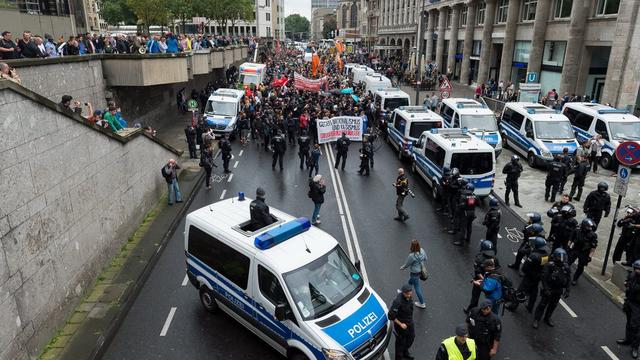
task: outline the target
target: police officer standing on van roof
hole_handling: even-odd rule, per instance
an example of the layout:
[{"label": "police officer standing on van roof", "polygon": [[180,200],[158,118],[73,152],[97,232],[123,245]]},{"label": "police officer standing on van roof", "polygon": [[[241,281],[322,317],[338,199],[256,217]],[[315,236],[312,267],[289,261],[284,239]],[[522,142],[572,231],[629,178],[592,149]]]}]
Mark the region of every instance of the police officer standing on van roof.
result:
[{"label": "police officer standing on van roof", "polygon": [[557,154],[553,159],[553,160],[548,166],[548,172],[546,177],[545,186],[545,201],[555,202],[556,195],[559,191],[562,180],[566,177],[566,167],[561,161],[561,160]]},{"label": "police officer standing on van roof", "polygon": [[468,332],[466,324],[456,326],[455,333],[456,336],[445,339],[441,344],[436,355],[436,360],[454,360],[458,359],[467,360],[475,360],[477,351],[475,341],[472,339],[468,338]]},{"label": "police officer standing on van roof", "polygon": [[620,345],[631,345],[632,351],[632,356],[634,359],[638,358],[638,349],[640,345],[640,260],[636,260],[633,264],[633,271],[629,274],[625,283],[625,301],[623,306],[623,310],[626,316],[626,320],[625,337],[616,341]]},{"label": "police officer standing on van roof", "polygon": [[271,141],[272,145],[273,153],[272,170],[275,170],[276,162],[278,162],[281,172],[283,169],[283,157],[287,149],[287,145],[282,133],[282,130],[278,129],[276,134]]},{"label": "police officer standing on van roof", "polygon": [[505,201],[506,205],[510,205],[509,199],[509,195],[512,190],[516,207],[522,207],[519,201],[518,184],[518,180],[520,176],[523,171],[523,168],[519,161],[519,157],[517,155],[513,155],[510,162],[505,165],[502,171],[502,173],[507,175],[505,182],[506,187],[505,196]]},{"label": "police officer standing on van roof", "polygon": [[497,237],[500,229],[501,213],[497,199],[492,196],[489,202],[490,206],[489,211],[485,215],[483,222],[487,229],[486,234],[484,238],[492,242],[494,250],[497,251]]},{"label": "police officer standing on van roof", "polygon": [[492,312],[493,303],[489,300],[483,300],[480,306],[471,310],[466,320],[469,331],[469,337],[475,341],[477,348],[477,360],[489,360],[497,354],[499,344],[501,337],[502,324],[499,316]]},{"label": "police officer standing on van roof", "polygon": [[585,200],[584,207],[585,215],[595,222],[595,226],[594,230],[596,230],[602,217],[603,211],[605,217],[608,217],[611,207],[611,201],[610,196],[607,192],[608,188],[608,184],[605,182],[598,183],[597,190],[592,191]]},{"label": "police officer standing on van roof", "polygon": [[344,171],[349,146],[351,142],[347,137],[345,132],[343,132],[341,137],[336,141],[336,159],[334,167],[337,169],[340,163],[341,158],[342,160],[341,169]]},{"label": "police officer standing on van roof", "polygon": [[396,337],[395,344],[395,360],[410,359],[414,359],[409,350],[413,343],[415,336],[415,332],[413,320],[413,310],[414,306],[412,296],[413,286],[409,284],[402,285],[401,291],[395,299],[389,309],[388,315],[388,319],[393,322],[394,332]]},{"label": "police officer standing on van roof", "polygon": [[221,152],[223,163],[224,173],[227,174],[231,172],[229,169],[229,163],[232,156],[231,152],[232,152],[231,144],[229,140],[229,133],[225,133],[219,144]]},{"label": "police officer standing on van roof", "polygon": [[547,325],[551,327],[555,325],[551,318],[553,312],[557,306],[563,294],[566,299],[569,295],[569,291],[571,275],[571,269],[567,262],[568,257],[566,252],[562,247],[554,250],[550,257],[550,261],[543,266],[541,280],[542,284],[541,295],[542,298],[535,310],[534,319],[532,327],[536,329],[539,327],[539,320],[544,316],[544,320]]},{"label": "police officer standing on van roof", "polygon": [[271,215],[268,207],[265,203],[265,190],[259,186],[256,190],[256,199],[250,203],[250,216],[252,228],[256,230],[264,227],[271,224],[275,221]]}]

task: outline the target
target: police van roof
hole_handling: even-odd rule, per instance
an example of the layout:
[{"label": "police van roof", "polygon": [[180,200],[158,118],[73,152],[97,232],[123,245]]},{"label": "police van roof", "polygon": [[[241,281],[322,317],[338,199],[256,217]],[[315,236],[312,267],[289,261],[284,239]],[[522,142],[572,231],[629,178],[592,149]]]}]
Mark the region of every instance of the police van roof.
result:
[{"label": "police van roof", "polygon": [[628,121],[633,122],[640,121],[640,119],[632,114],[631,115],[627,109],[617,109],[610,106],[595,103],[585,102],[570,102],[565,104],[563,108],[570,108],[605,120],[616,121]]},{"label": "police van roof", "polygon": [[231,243],[237,247],[242,249],[244,253],[251,254],[275,271],[283,273],[296,269],[320,257],[335,247],[338,243],[332,236],[316,227],[311,226],[308,230],[287,239],[265,250],[261,250],[254,245],[255,238],[268,231],[276,229],[286,223],[297,219],[292,216],[271,207],[269,212],[282,221],[278,223],[252,233],[244,233],[236,228],[241,224],[250,220],[250,203],[252,199],[247,198],[243,201],[238,201],[238,197],[234,197],[214,203],[187,214],[187,223],[191,223],[217,237],[224,237],[227,243]]},{"label": "police van roof", "polygon": [[374,92],[378,95],[383,96],[386,98],[409,98],[409,95],[405,92],[398,88],[386,88],[382,89],[379,89]]},{"label": "police van roof", "polygon": [[473,114],[493,114],[493,111],[484,104],[477,101],[473,99],[463,98],[449,98],[441,101],[445,104],[450,107],[455,111],[462,115]]},{"label": "police van roof", "polygon": [[215,91],[209,98],[208,100],[212,100],[222,102],[236,102],[241,99],[244,95],[244,91],[242,90],[224,88],[220,88]]},{"label": "police van roof", "polygon": [[479,152],[494,152],[493,147],[478,137],[472,134],[465,129],[453,128],[447,128],[443,129],[432,129],[423,133],[427,133],[427,137],[446,149],[450,149],[454,152],[459,151],[466,151],[471,150]]},{"label": "police van roof", "polygon": [[410,119],[413,121],[418,121],[422,120],[429,121],[443,121],[443,118],[438,114],[432,111],[425,107],[421,106],[402,106],[395,109],[394,111],[401,115],[406,119]]},{"label": "police van roof", "polygon": [[517,112],[534,121],[562,121],[564,120],[569,121],[567,117],[561,114],[557,111],[540,104],[531,102],[509,102],[505,104],[505,108],[509,108]]}]

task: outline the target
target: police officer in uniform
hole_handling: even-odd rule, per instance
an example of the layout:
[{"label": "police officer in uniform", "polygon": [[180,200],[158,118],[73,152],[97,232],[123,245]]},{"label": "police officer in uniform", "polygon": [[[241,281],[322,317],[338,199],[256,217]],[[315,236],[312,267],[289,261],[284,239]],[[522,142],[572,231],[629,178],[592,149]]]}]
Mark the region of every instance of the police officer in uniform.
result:
[{"label": "police officer in uniform", "polygon": [[552,249],[562,248],[566,250],[570,239],[571,239],[575,230],[579,226],[575,218],[576,214],[575,208],[571,204],[563,206],[558,214],[556,214],[552,220],[552,224],[549,236],[549,238],[552,242]]},{"label": "police officer in uniform", "polygon": [[342,162],[341,169],[344,171],[349,146],[351,142],[349,138],[347,138],[346,133],[343,132],[341,137],[337,140],[336,145],[336,149],[337,151],[336,155],[336,159],[334,167],[337,169],[340,163],[341,158]]},{"label": "police officer in uniform", "polygon": [[560,186],[562,181],[566,175],[566,166],[561,162],[560,157],[556,155],[553,160],[548,166],[548,171],[545,183],[545,201],[555,202],[556,195],[559,191]]},{"label": "police officer in uniform", "polygon": [[544,229],[542,225],[542,218],[540,214],[536,212],[532,212],[526,214],[528,218],[528,223],[523,230],[523,239],[517,252],[515,260],[513,264],[509,264],[508,267],[519,271],[521,263],[523,258],[529,254],[532,249],[531,248],[528,241],[531,237],[544,236]]},{"label": "police officer in uniform", "polygon": [[287,148],[286,142],[282,134],[282,130],[277,130],[277,134],[275,135],[271,141],[272,145],[273,157],[272,166],[272,170],[275,170],[276,162],[278,162],[281,172],[283,169],[283,158]]},{"label": "police officer in uniform", "polygon": [[635,249],[637,243],[640,238],[640,210],[635,208],[629,207],[626,211],[625,216],[621,219],[619,219],[616,225],[622,228],[612,256],[612,261],[617,262],[621,260],[623,252],[626,252],[626,260],[623,265],[631,265],[637,257]]},{"label": "police officer in uniform", "polygon": [[565,298],[568,298],[571,278],[571,272],[570,267],[567,262],[568,257],[566,252],[562,247],[554,250],[548,263],[543,266],[541,280],[542,284],[541,295],[541,300],[535,310],[534,320],[531,326],[536,329],[539,327],[539,320],[543,318],[543,313],[545,323],[552,328],[555,324],[551,319],[553,312],[557,306],[563,294]]},{"label": "police officer in uniform", "polygon": [[587,197],[584,204],[584,209],[585,215],[595,223],[595,231],[602,217],[604,211],[604,217],[608,217],[611,207],[611,201],[610,196],[607,192],[608,188],[608,184],[605,182],[599,182],[596,190],[592,191]]},{"label": "police officer in uniform", "polygon": [[399,215],[393,219],[402,222],[406,221],[409,217],[408,213],[403,209],[403,204],[405,197],[409,194],[408,179],[403,168],[398,168],[398,175],[395,182],[393,184],[396,190],[397,199],[396,202],[396,209]]},{"label": "police officer in uniform", "polygon": [[441,207],[435,210],[438,213],[444,215],[449,215],[449,211],[450,185],[452,179],[451,170],[446,166],[442,168],[443,174],[442,178],[440,179],[441,199]]},{"label": "police officer in uniform", "polygon": [[[306,164],[310,155],[310,149],[311,139],[308,135],[306,130],[303,130],[301,134],[298,138],[299,150],[298,154],[300,158],[300,168],[302,171],[304,163]],[[308,164],[306,168],[309,168]]]},{"label": "police officer in uniform", "polygon": [[523,172],[523,168],[519,161],[519,157],[517,155],[513,155],[510,162],[505,165],[502,171],[502,173],[507,175],[505,182],[506,188],[505,197],[505,201],[506,205],[510,205],[509,199],[509,195],[512,190],[516,207],[522,207],[519,202],[518,183],[519,176]]},{"label": "police officer in uniform", "polygon": [[[580,201],[587,174],[590,168],[588,160],[581,158],[575,169],[574,176],[569,196],[570,200]],[[577,194],[575,193],[577,188]],[[574,199],[574,194],[576,195]]]},{"label": "police officer in uniform", "polygon": [[466,321],[469,329],[469,337],[475,341],[477,349],[477,360],[489,360],[497,354],[499,343],[501,336],[501,321],[498,315],[492,312],[492,302],[489,300],[484,300],[479,307],[474,308],[470,311]]},{"label": "police officer in uniform", "polygon": [[455,330],[455,336],[445,339],[441,344],[436,355],[436,360],[475,360],[477,351],[475,341],[472,339],[468,338],[468,332],[466,324],[462,324],[457,326]]},{"label": "police officer in uniform", "polygon": [[[480,251],[476,256],[474,260],[474,281],[481,279],[481,275],[485,274],[484,264],[489,260],[493,260],[494,267],[499,269],[500,265],[496,255],[496,252],[491,241],[487,240],[481,240]],[[482,292],[482,287],[473,285],[472,288],[472,293],[470,303],[463,311],[467,313],[473,308],[478,306],[479,299]]]},{"label": "police officer in uniform", "polygon": [[366,135],[363,139],[361,150],[359,150],[360,154],[360,160],[361,160],[358,173],[361,175],[369,176],[370,172],[370,159],[373,153],[372,149],[372,145],[367,141]]},{"label": "police officer in uniform", "polygon": [[482,224],[487,227],[485,238],[493,243],[493,247],[497,253],[497,237],[500,229],[501,213],[499,207],[498,200],[493,197],[492,196],[489,202],[490,208],[488,212],[486,213]]},{"label": "police officer in uniform", "polygon": [[617,340],[617,343],[621,345],[631,345],[632,349],[632,356],[634,359],[638,358],[638,349],[640,345],[640,260],[637,260],[632,264],[633,270],[629,275],[625,283],[625,301],[623,306],[623,310],[626,316],[625,338]]},{"label": "police officer in uniform", "polygon": [[580,228],[575,230],[571,239],[568,244],[569,248],[569,265],[571,265],[578,259],[578,264],[573,277],[572,285],[576,285],[577,281],[592,258],[598,243],[595,231],[595,223],[590,218],[584,218],[580,224]]},{"label": "police officer in uniform", "polygon": [[542,237],[533,237],[529,239],[529,246],[532,250],[523,264],[522,269],[524,276],[518,290],[523,291],[528,295],[528,303],[526,307],[529,312],[533,312],[538,293],[538,289],[543,267],[548,261],[548,257],[549,255],[546,249],[546,240]]},{"label": "police officer in uniform", "polygon": [[250,203],[250,216],[252,227],[252,229],[256,230],[262,228],[276,221],[270,213],[269,208],[265,203],[265,192],[263,188],[259,187],[256,190],[256,199]]},{"label": "police officer in uniform", "polygon": [[[458,222],[462,222],[462,227],[464,234],[463,238],[467,245],[470,241],[472,232],[472,224],[475,218],[475,207],[477,206],[478,200],[473,193],[475,189],[474,184],[467,184],[464,189],[460,194],[459,201],[459,211],[456,217],[458,218]],[[458,239],[452,243],[457,246],[461,246],[462,242]]]},{"label": "police officer in uniform", "polygon": [[192,159],[194,159],[198,158],[196,149],[197,137],[197,132],[195,127],[190,124],[189,124],[184,130],[186,138],[188,144],[188,148],[191,160]]},{"label": "police officer in uniform", "polygon": [[223,163],[224,173],[227,174],[231,172],[229,169],[229,163],[232,157],[231,151],[232,152],[231,144],[229,140],[229,134],[225,133],[219,144],[221,152]]},{"label": "police officer in uniform", "polygon": [[410,359],[415,359],[409,352],[409,348],[412,346],[415,336],[415,331],[413,321],[413,310],[414,306],[412,298],[412,293],[413,287],[409,283],[402,286],[401,291],[393,302],[389,309],[388,315],[388,319],[393,322],[394,329],[394,333],[396,337],[395,344],[395,360]]},{"label": "police officer in uniform", "polygon": [[459,181],[461,180],[459,170],[458,168],[451,168],[451,177],[449,182],[448,191],[449,189],[448,198],[449,203],[448,205],[449,211],[449,215],[452,224],[457,209],[457,205],[459,194],[461,182]]}]

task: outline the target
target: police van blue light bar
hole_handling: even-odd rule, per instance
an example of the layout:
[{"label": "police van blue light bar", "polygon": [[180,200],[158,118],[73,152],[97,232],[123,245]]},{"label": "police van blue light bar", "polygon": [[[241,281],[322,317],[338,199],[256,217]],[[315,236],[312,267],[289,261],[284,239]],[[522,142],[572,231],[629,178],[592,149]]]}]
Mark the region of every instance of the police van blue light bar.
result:
[{"label": "police van blue light bar", "polygon": [[628,114],[629,112],[628,110],[624,109],[617,109],[611,108],[613,109],[599,109],[598,112],[600,114]]},{"label": "police van blue light bar", "polygon": [[266,250],[295,236],[307,231],[311,226],[310,220],[306,218],[301,217],[283,224],[275,228],[269,230],[257,236],[254,241],[254,245],[261,250]]}]

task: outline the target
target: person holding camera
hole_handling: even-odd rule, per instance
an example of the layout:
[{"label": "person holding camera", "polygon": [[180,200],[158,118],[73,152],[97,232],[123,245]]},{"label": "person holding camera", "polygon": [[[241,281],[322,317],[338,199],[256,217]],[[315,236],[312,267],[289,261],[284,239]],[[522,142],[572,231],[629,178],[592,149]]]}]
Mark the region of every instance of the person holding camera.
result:
[{"label": "person holding camera", "polygon": [[8,64],[1,62],[0,63],[0,78],[8,80],[13,82],[17,84],[21,84],[21,80],[14,69],[9,66]]},{"label": "person holding camera", "polygon": [[324,202],[324,194],[326,190],[325,182],[323,176],[317,173],[309,182],[309,190],[308,195],[314,203],[314,209],[311,220],[313,225],[317,225],[321,224],[320,217],[320,211],[321,207]]},{"label": "person holding camera", "polygon": [[167,184],[168,188],[168,205],[173,205],[175,196],[175,202],[179,203],[183,202],[181,194],[179,187],[177,176],[177,171],[182,168],[177,164],[175,159],[169,159],[168,163],[161,169],[161,173],[165,180]]},{"label": "person holding camera", "polygon": [[408,179],[403,168],[398,168],[398,175],[395,182],[393,184],[396,190],[397,197],[396,204],[396,209],[399,215],[393,219],[402,222],[406,221],[410,218],[407,212],[403,208],[403,204],[405,197],[409,194]]}]

